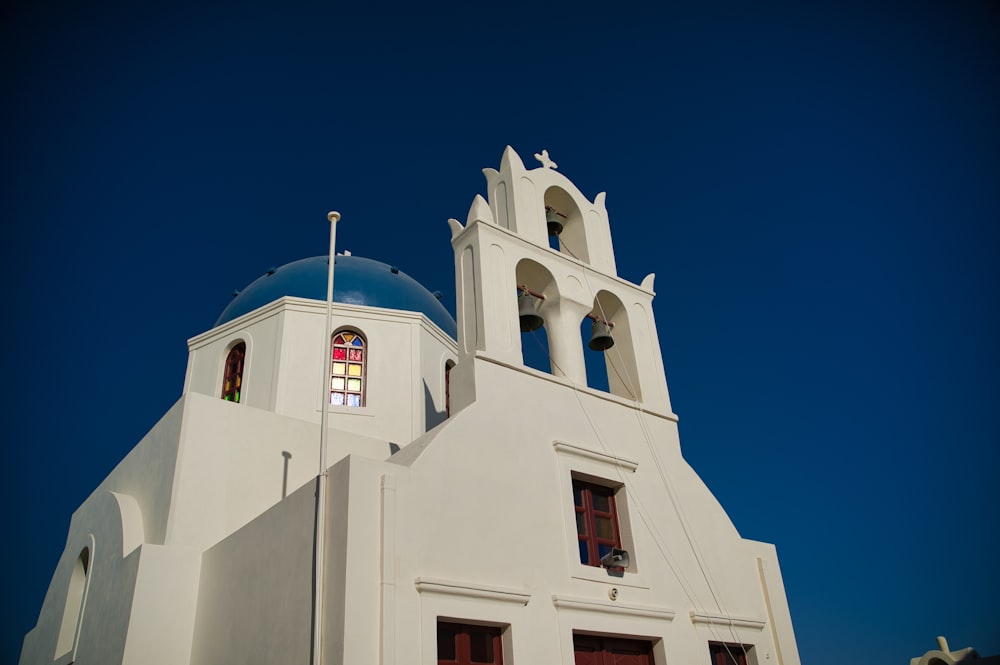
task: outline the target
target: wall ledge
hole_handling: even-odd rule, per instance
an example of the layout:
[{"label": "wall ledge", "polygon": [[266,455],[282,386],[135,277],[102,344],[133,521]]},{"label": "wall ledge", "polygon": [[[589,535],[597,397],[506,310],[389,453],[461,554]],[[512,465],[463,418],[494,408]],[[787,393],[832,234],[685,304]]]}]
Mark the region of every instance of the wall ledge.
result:
[{"label": "wall ledge", "polygon": [[529,601],[532,595],[521,589],[510,588],[425,577],[416,577],[415,586],[419,593],[433,593],[505,602],[526,605]]},{"label": "wall ledge", "polygon": [[564,609],[641,617],[651,618],[668,621],[672,621],[677,613],[673,610],[668,608],[630,604],[561,595],[552,595],[552,603],[557,609],[564,610]]},{"label": "wall ledge", "polygon": [[744,617],[733,617],[718,613],[692,610],[690,613],[690,618],[693,624],[705,624],[731,626],[761,630],[765,627],[766,622],[762,620]]},{"label": "wall ledge", "polygon": [[625,458],[560,441],[553,441],[553,447],[558,453],[574,455],[609,465],[619,467],[628,471],[634,472],[638,466],[638,462]]}]

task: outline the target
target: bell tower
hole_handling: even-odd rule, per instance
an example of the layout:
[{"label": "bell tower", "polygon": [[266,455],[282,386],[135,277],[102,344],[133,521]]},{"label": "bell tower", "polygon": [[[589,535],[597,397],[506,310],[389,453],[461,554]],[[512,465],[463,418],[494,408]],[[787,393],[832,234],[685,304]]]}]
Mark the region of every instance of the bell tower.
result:
[{"label": "bell tower", "polygon": [[[474,360],[490,361],[514,367],[524,367],[521,343],[522,331],[544,324],[552,373],[578,388],[588,386],[583,353],[604,352],[610,393],[646,409],[670,414],[671,410],[652,309],[653,273],[637,286],[618,277],[604,192],[591,201],[559,170],[546,151],[535,155],[542,166],[529,170],[510,145],[503,153],[499,170],[484,168],[489,199],[475,195],[464,226],[455,219],[449,219],[455,255],[459,362],[452,375],[464,385],[452,401],[456,410],[475,400]],[[581,340],[580,327],[584,318],[593,320],[594,336],[588,345]]]}]

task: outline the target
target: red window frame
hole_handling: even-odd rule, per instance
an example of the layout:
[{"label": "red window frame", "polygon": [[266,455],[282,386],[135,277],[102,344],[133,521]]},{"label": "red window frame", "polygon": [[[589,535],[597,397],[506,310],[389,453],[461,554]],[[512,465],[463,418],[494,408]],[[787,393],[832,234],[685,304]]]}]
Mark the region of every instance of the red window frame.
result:
[{"label": "red window frame", "polygon": [[574,634],[574,665],[654,665],[651,642],[645,640]]},{"label": "red window frame", "polygon": [[438,621],[437,628],[437,664],[442,665],[503,665],[503,656],[501,631],[499,627]]},{"label": "red window frame", "polygon": [[242,377],[245,361],[246,345],[244,342],[240,342],[229,351],[224,367],[223,385],[221,399],[237,403],[240,401],[242,385]]},{"label": "red window frame", "polygon": [[747,651],[753,646],[746,645],[716,642],[710,642],[709,646],[711,658],[711,665],[748,665]]},{"label": "red window frame", "polygon": [[[573,493],[580,555],[582,564],[596,567],[601,565],[600,558],[614,548],[621,548],[621,536],[617,512],[615,489],[573,478]],[[610,538],[605,529],[603,534],[599,526],[610,523]]]}]

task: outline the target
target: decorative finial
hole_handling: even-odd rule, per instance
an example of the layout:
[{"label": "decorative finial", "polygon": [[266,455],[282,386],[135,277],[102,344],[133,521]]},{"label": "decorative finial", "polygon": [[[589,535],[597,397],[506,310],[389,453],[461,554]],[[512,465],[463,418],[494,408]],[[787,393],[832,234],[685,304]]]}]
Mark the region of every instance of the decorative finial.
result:
[{"label": "decorative finial", "polygon": [[540,153],[535,153],[534,156],[545,168],[549,168],[554,170],[558,168],[558,165],[550,158],[547,150],[543,149]]},{"label": "decorative finial", "polygon": [[341,216],[339,212],[335,211],[329,211],[327,217],[330,222],[336,222],[340,220]]}]

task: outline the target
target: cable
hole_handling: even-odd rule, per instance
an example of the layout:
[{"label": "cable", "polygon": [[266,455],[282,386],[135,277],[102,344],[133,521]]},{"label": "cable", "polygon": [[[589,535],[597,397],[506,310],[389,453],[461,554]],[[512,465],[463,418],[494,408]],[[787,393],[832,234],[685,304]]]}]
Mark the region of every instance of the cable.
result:
[{"label": "cable", "polygon": [[[638,392],[619,347],[615,352],[625,374],[624,381],[613,360],[607,363],[612,369],[619,380],[626,384],[634,405],[638,423],[643,434],[643,438],[657,469],[658,474],[666,489],[673,508],[714,602],[720,613],[728,619],[729,630],[735,640],[741,644],[733,618],[724,607],[717,584],[708,568],[705,558],[693,536],[691,528],[680,507],[680,502],[656,452],[653,445],[652,436],[642,416],[642,407],[637,397]],[[579,263],[584,279],[603,320],[610,321],[588,276],[589,266],[575,255],[566,243],[560,238],[560,248]],[[578,397],[576,384],[571,382],[581,407],[600,445],[604,448],[604,442]],[[646,526],[659,536],[656,528],[641,515]],[[728,645],[723,643],[731,658],[733,657]],[[714,630],[709,623],[710,629],[714,636]],[[677,571],[668,563],[677,576]],[[693,600],[689,594],[688,599]]]},{"label": "cable", "polygon": [[[697,606],[703,606],[689,581],[675,567],[673,563],[674,557],[669,554],[667,545],[661,541],[661,536],[651,520],[639,494],[634,487],[626,478],[618,465],[614,465],[618,481],[629,490],[628,494],[630,506],[635,503],[636,512],[650,533],[656,546],[664,560],[675,576],[689,602]],[[603,452],[611,456],[616,457],[604,442],[603,438],[582,401],[578,385],[571,378],[566,376],[570,380],[570,384],[580,407]],[[532,333],[531,338],[548,354],[550,365],[562,373],[562,368],[551,358],[538,336]]]}]

